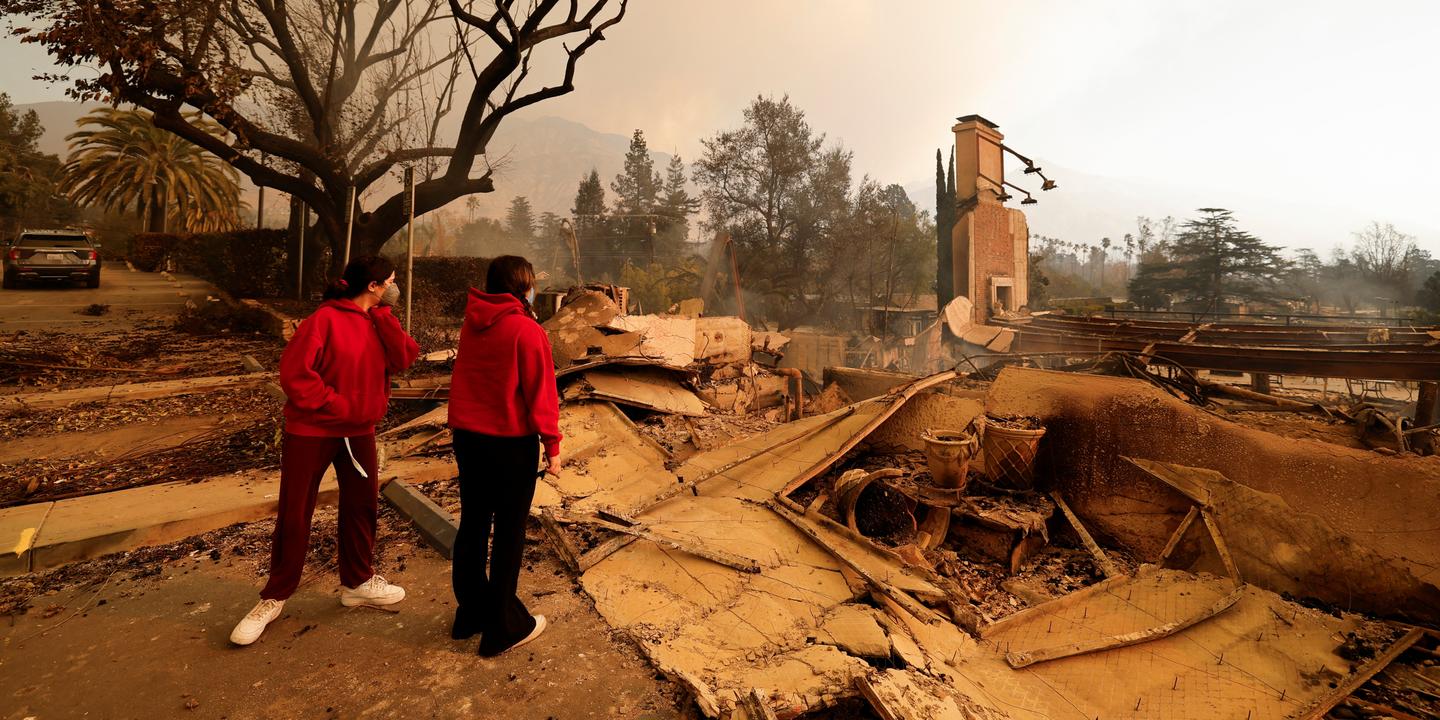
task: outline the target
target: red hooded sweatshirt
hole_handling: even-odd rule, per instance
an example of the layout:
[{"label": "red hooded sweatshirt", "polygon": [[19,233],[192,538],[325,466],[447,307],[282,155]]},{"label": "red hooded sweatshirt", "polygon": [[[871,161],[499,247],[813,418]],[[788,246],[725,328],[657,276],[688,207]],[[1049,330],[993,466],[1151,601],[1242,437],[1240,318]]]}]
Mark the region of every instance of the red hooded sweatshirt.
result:
[{"label": "red hooded sweatshirt", "polygon": [[388,306],[376,306],[367,312],[345,298],[324,301],[320,308],[301,323],[284,350],[280,363],[280,383],[288,399],[285,406],[286,432],[300,436],[349,437],[371,434],[388,407],[389,376],[410,366],[419,354],[418,344],[406,334]]},{"label": "red hooded sweatshirt", "polygon": [[548,457],[558,456],[561,437],[558,425],[558,396],[549,339],[544,329],[526,313],[520,301],[510,294],[487,294],[471,288],[450,386],[449,427],[500,437],[540,436]]}]

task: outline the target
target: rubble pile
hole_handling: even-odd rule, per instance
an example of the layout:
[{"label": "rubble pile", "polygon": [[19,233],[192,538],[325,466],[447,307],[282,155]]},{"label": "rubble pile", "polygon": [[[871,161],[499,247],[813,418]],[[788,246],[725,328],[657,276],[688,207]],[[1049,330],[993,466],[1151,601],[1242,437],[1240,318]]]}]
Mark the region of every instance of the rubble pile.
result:
[{"label": "rubble pile", "polygon": [[[1432,523],[1440,479],[1434,460],[1404,450],[1373,451],[1391,408],[1383,403],[1340,409],[1292,393],[1272,406],[1306,422],[1278,435],[1254,426],[1281,416],[1243,392],[1220,390],[1181,367],[1157,376],[1138,355],[1066,360],[1054,371],[1019,357],[916,377],[873,371],[824,373],[823,384],[788,363],[789,337],[753,330],[740,318],[699,316],[695,303],[679,303],[671,315],[626,315],[618,288],[576,289],[546,317],[561,397],[562,468],[536,485],[531,536],[545,544],[614,631],[631,641],[659,672],[685,688],[706,718],[792,718],[1311,717],[1434,715],[1438,634],[1419,626],[1439,622],[1440,531]],[[396,382],[394,412],[380,432],[384,494],[442,554],[459,505],[446,426],[450,351]],[[180,458],[245,465],[215,443],[263,445],[274,408],[256,404],[243,416],[167,428],[171,441],[141,453],[63,454],[29,465],[99,489],[148,477],[136,463],[174,477]],[[260,398],[264,374],[247,365],[255,383],[244,390],[188,387],[191,395],[16,411],[8,442],[33,441],[47,425],[92,434],[147,412],[157,428],[200,402],[223,414],[238,397]],[[164,551],[244,556],[261,541],[263,522]],[[0,584],[12,606],[31,601],[34,575]],[[1354,432],[1352,443],[1322,442],[1321,424]],[[0,443],[0,483],[11,489],[28,479],[10,472]],[[47,483],[15,497],[52,497],[64,484]],[[394,489],[416,492],[414,504],[395,501]]]}]

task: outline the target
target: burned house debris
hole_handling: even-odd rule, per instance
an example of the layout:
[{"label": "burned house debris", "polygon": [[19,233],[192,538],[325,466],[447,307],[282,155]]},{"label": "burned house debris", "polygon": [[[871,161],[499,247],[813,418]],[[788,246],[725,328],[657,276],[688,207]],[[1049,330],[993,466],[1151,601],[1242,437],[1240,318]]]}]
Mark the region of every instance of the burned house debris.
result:
[{"label": "burned house debris", "polygon": [[[630,314],[624,287],[586,286],[546,295],[544,319],[560,388],[564,466],[539,482],[531,513],[537,533],[603,621],[711,718],[879,717],[885,720],[1041,718],[1408,718],[1440,715],[1440,525],[1440,464],[1435,460],[1440,329],[1425,327],[1132,320],[1028,312],[1026,217],[1006,205],[1003,136],[984,118],[969,115],[956,124],[959,211],[951,251],[955,296],[923,318],[879,307],[882,322],[916,325],[909,345],[860,345],[827,334],[758,328],[739,317],[704,315],[704,303],[687,299],[664,314]],[[199,479],[12,504],[0,510],[0,574],[16,577],[264,517],[273,510],[274,469],[261,467]],[[394,382],[392,399],[414,410],[380,434],[382,495],[434,550],[448,558],[455,539],[455,482],[445,404],[453,349],[423,355],[424,368]],[[259,390],[275,376],[254,359],[235,374],[0,395],[0,412],[12,417],[91,403],[115,404]],[[1331,393],[1329,380],[1404,383],[1417,391],[1412,401]],[[856,348],[886,361],[847,368]],[[330,478],[319,489],[322,502],[333,501],[337,488]]]}]

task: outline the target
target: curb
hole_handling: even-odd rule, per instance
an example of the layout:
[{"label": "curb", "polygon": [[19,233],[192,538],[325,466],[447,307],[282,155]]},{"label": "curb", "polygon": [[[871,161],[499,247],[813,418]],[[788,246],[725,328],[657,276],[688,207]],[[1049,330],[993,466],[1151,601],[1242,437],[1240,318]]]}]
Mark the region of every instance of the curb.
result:
[{"label": "curb", "polygon": [[381,496],[403,516],[410,520],[424,540],[447,560],[451,559],[455,540],[458,530],[458,524],[451,514],[436,504],[417,488],[402,480],[394,479],[385,484],[381,491]]}]

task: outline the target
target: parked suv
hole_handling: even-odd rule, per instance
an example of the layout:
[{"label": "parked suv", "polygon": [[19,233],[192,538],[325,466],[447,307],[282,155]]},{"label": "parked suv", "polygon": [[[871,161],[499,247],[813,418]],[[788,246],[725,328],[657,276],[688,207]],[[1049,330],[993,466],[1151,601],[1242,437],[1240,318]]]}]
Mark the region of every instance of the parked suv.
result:
[{"label": "parked suv", "polygon": [[99,255],[99,247],[85,231],[68,229],[64,230],[24,230],[4,252],[3,287],[8,289],[17,287],[20,282],[30,280],[61,280],[70,281],[83,280],[89,288],[99,287],[101,266]]}]

